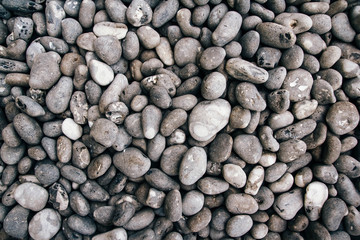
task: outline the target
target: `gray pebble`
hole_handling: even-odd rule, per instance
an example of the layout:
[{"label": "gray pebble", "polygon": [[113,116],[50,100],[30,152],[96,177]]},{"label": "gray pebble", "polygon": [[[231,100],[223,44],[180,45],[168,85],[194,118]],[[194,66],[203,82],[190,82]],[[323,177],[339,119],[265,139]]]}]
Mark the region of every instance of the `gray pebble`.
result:
[{"label": "gray pebble", "polygon": [[80,190],[81,192],[88,200],[93,201],[106,202],[110,197],[107,191],[103,188],[95,181],[91,180],[88,180],[80,186]]},{"label": "gray pebble", "polygon": [[274,209],[280,217],[281,217],[286,220],[289,220],[293,218],[296,214],[303,206],[303,197],[301,191],[301,189],[297,188],[295,189],[290,191],[282,194],[277,197],[274,203]]},{"label": "gray pebble", "polygon": [[230,218],[226,225],[226,233],[231,237],[240,237],[246,234],[251,229],[253,225],[253,221],[251,217],[248,215],[237,215],[231,218]]},{"label": "gray pebble", "polygon": [[316,55],[320,53],[325,49],[326,49],[326,45],[325,41],[321,38],[319,34],[307,32],[300,34],[297,36],[297,40],[296,43],[306,52],[312,55]]},{"label": "gray pebble", "polygon": [[331,17],[326,14],[314,14],[316,15],[311,15],[310,17],[312,20],[313,24],[310,30],[310,31],[321,35],[326,33],[330,31],[332,27]]},{"label": "gray pebble", "polygon": [[227,73],[236,79],[243,80],[256,84],[260,84],[265,82],[267,81],[269,76],[266,70],[255,65],[245,60],[243,60],[239,58],[232,58],[227,61],[226,65],[226,69]]},{"label": "gray pebble", "polygon": [[262,147],[260,142],[258,138],[255,136],[243,134],[244,135],[238,135],[238,136],[234,138],[234,143],[233,148],[236,153],[245,161],[250,164],[254,164],[258,162],[260,160],[262,153]]},{"label": "gray pebble", "polygon": [[179,178],[182,184],[186,185],[190,185],[195,183],[205,174],[206,170],[206,161],[207,155],[204,149],[199,147],[192,147],[185,153],[180,164],[179,171]]},{"label": "gray pebble", "polygon": [[135,0],[137,1],[132,1],[126,11],[126,18],[129,23],[136,27],[139,27],[147,24],[151,22],[153,13],[151,8],[147,2],[143,0]]},{"label": "gray pebble", "polygon": [[292,29],[295,34],[297,34],[302,33],[307,31],[311,28],[313,23],[311,18],[308,16],[302,13],[281,13],[275,17],[274,22],[290,28]]},{"label": "gray pebble", "polygon": [[230,194],[226,199],[226,200],[225,204],[227,209],[230,213],[237,214],[252,214],[258,211],[258,204],[253,196],[250,195],[245,193],[239,193],[235,194]]},{"label": "gray pebble", "polygon": [[262,97],[254,84],[245,82],[244,82],[237,84],[236,91],[236,98],[240,105],[246,109],[248,109],[252,111],[263,111],[266,107],[266,102]]},{"label": "gray pebble", "polygon": [[[263,47],[259,48],[256,54],[257,61],[257,65],[260,67],[267,68],[274,68],[277,66],[280,60],[282,54],[280,50],[275,48],[266,47]],[[272,72],[273,74],[275,69],[273,71],[271,70],[268,72],[269,76],[268,80],[264,84],[268,86],[274,80],[274,76],[272,76]],[[277,69],[281,69],[285,67],[278,67],[280,68],[276,68]]]},{"label": "gray pebble", "polygon": [[241,27],[242,22],[242,18],[240,14],[238,12],[232,11],[228,11],[221,19],[221,20],[212,34],[212,41],[214,45],[222,47],[228,43],[233,40],[238,33]]},{"label": "gray pebble", "polygon": [[[37,89],[44,89],[46,90],[51,88],[59,79],[61,74],[59,65],[61,60],[60,55],[54,52],[49,52],[45,53],[38,54],[35,58],[31,70],[29,83],[30,87]],[[53,74],[49,77],[47,73],[50,70]]]},{"label": "gray pebble", "polygon": [[153,15],[152,21],[152,25],[156,28],[158,28],[162,26],[172,19],[176,14],[178,10],[179,6],[179,1],[177,0],[172,0],[170,1],[161,1],[154,10]]},{"label": "gray pebble", "polygon": [[34,169],[35,171],[35,175],[41,184],[46,187],[49,186],[55,182],[60,178],[60,172],[58,168],[51,162],[49,161],[43,160],[36,165]]},{"label": "gray pebble", "polygon": [[26,148],[27,147],[23,144],[22,144],[17,147],[13,147],[15,148],[10,147],[4,143],[3,143],[0,150],[0,156],[4,163],[12,165],[18,163],[24,155]]},{"label": "gray pebble", "polygon": [[96,230],[96,226],[94,222],[91,218],[87,217],[82,217],[78,215],[74,214],[75,215],[71,215],[68,219],[68,226],[73,230],[81,234],[88,235],[90,235],[94,234]]},{"label": "gray pebble", "polygon": [[60,79],[57,83],[48,93],[46,97],[46,105],[50,111],[56,114],[59,114],[63,112],[67,109],[70,102],[71,97],[73,88],[72,79],[69,77],[65,77],[65,76],[60,78]]},{"label": "gray pebble", "polygon": [[313,79],[310,73],[309,72],[302,69],[297,69],[291,71],[287,74],[283,83],[282,88],[286,89],[289,91],[290,95],[290,100],[294,102],[297,102],[309,98],[311,89],[313,84]]},{"label": "gray pebble", "polygon": [[109,65],[111,65],[117,63],[120,59],[122,51],[121,45],[119,40],[114,36],[109,35],[107,36],[101,36],[94,40],[94,48],[95,52],[99,58]]},{"label": "gray pebble", "polygon": [[345,42],[349,42],[349,43],[353,41],[356,34],[356,33],[352,27],[351,27],[348,16],[344,13],[337,13],[337,14],[333,16],[331,20],[332,26],[332,32],[336,38],[337,38]]},{"label": "gray pebble", "polygon": [[154,220],[155,216],[155,215],[152,209],[148,208],[143,208],[143,209],[135,213],[133,217],[124,225],[124,228],[127,230],[133,230],[135,231],[140,230],[146,227]]},{"label": "gray pebble", "polygon": [[45,9],[46,25],[47,32],[50,36],[55,37],[59,37],[61,34],[61,21],[65,18],[66,14],[63,8],[56,1],[52,1],[47,4]]},{"label": "gray pebble", "polygon": [[283,49],[289,48],[295,44],[296,40],[296,36],[292,30],[291,28],[283,26],[279,24],[270,22],[266,22],[268,23],[261,23],[257,25],[256,29],[260,36],[261,43],[262,43],[268,46]]},{"label": "gray pebble", "polygon": [[113,162],[115,166],[116,167],[123,173],[127,176],[133,178],[135,178],[143,176],[150,168],[150,159],[145,156],[141,151],[135,148],[127,148],[125,151],[118,153],[115,154],[113,158]]},{"label": "gray pebble", "polygon": [[18,113],[15,117],[13,122],[15,130],[21,138],[23,140],[28,144],[32,145],[39,144],[43,135],[43,133],[40,126],[36,121],[36,120],[23,113]]},{"label": "gray pebble", "polygon": [[60,169],[61,175],[61,176],[71,181],[79,184],[83,184],[87,179],[87,177],[85,173],[80,169],[70,165],[65,165]]},{"label": "gray pebble", "polygon": [[45,206],[48,200],[48,193],[45,188],[41,187],[34,183],[26,182],[27,183],[23,183],[16,188],[14,193],[14,197],[17,202],[22,206],[33,211],[38,211],[42,210]]},{"label": "gray pebble", "polygon": [[107,119],[102,118],[98,118],[100,119],[96,120],[91,128],[90,134],[94,139],[96,141],[106,147],[111,147],[115,141],[117,136],[118,130],[117,126],[111,121]]},{"label": "gray pebble", "polygon": [[90,212],[90,205],[86,198],[79,192],[77,191],[72,191],[69,196],[69,203],[70,205],[72,210],[77,214],[81,216],[85,216],[89,214]]},{"label": "gray pebble", "polygon": [[10,236],[16,238],[25,238],[28,234],[28,217],[30,213],[31,212],[27,209],[26,209],[19,205],[17,205],[8,213],[4,220],[3,225],[4,231]]}]

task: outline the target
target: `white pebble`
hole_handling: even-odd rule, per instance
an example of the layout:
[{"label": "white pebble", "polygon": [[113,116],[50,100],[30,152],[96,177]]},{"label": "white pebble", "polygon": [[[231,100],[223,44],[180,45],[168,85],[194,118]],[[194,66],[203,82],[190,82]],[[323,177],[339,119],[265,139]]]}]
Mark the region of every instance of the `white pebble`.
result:
[{"label": "white pebble", "polygon": [[101,86],[106,86],[110,84],[114,79],[114,73],[111,67],[104,63],[100,61],[94,59],[90,61],[89,66],[91,76],[94,81]]},{"label": "white pebble", "polygon": [[82,136],[82,132],[83,132],[82,128],[79,124],[75,123],[73,119],[69,118],[68,118],[64,120],[62,124],[62,131],[65,136],[72,140],[76,140],[80,138]]}]

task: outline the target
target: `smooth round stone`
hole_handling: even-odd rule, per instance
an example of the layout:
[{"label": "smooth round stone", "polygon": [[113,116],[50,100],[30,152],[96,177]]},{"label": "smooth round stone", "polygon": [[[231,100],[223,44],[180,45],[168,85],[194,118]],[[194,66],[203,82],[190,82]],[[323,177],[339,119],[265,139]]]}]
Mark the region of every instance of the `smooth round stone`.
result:
[{"label": "smooth round stone", "polygon": [[91,235],[95,233],[96,231],[96,225],[94,221],[89,217],[82,217],[78,215],[74,214],[75,215],[71,215],[68,219],[68,226],[73,230],[81,234],[86,235]]},{"label": "smooth round stone", "polygon": [[346,204],[342,199],[338,198],[329,198],[325,203],[323,206],[321,214],[322,216],[322,220],[326,228],[330,231],[334,231],[338,230],[344,216],[348,215],[348,209]]},{"label": "smooth round stone", "polygon": [[151,163],[150,159],[146,156],[139,150],[136,148],[130,147],[119,153],[116,153],[113,158],[113,163],[117,169],[118,169],[127,176],[131,178],[137,178],[143,176],[150,168]]},{"label": "smooth round stone", "polygon": [[256,29],[257,31],[260,35],[260,42],[271,47],[283,49],[289,48],[295,44],[296,40],[296,36],[292,30],[291,28],[275,23],[271,22],[267,22],[265,23],[261,23],[257,25]]},{"label": "smooth round stone", "polygon": [[266,106],[266,102],[262,97],[254,84],[246,82],[242,82],[237,85],[237,86],[235,90],[236,98],[239,103],[243,108],[248,109],[252,111],[260,111],[258,112],[265,110]]},{"label": "smooth round stone", "polygon": [[210,101],[203,101],[197,104],[193,109],[188,118],[189,130],[190,133],[193,138],[198,141],[206,141],[210,139],[216,135],[220,130],[226,126],[229,120],[231,109],[230,103],[223,99],[218,99]]},{"label": "smooth round stone", "polygon": [[90,61],[89,66],[90,73],[92,78],[95,82],[101,86],[106,86],[110,84],[114,79],[114,73],[111,67],[108,65],[104,63],[94,59]]},{"label": "smooth round stone", "polygon": [[201,86],[201,95],[207,100],[214,100],[222,96],[226,88],[226,82],[227,82],[225,77],[222,73],[216,72],[212,72],[203,79]]},{"label": "smooth round stone", "polygon": [[221,20],[214,31],[211,36],[213,44],[221,47],[232,41],[235,38],[239,31],[241,27],[242,21],[242,17],[238,12],[234,11],[228,11]]},{"label": "smooth round stone", "polygon": [[83,132],[82,128],[79,124],[75,123],[73,119],[71,118],[66,118],[62,123],[61,129],[62,129],[63,134],[72,140],[76,140],[80,138],[82,136],[82,132]]},{"label": "smooth round stone", "polygon": [[40,143],[43,136],[43,133],[40,126],[36,120],[23,113],[20,113],[15,116],[13,120],[14,128],[21,138],[23,140],[28,144],[33,145],[39,144]]},{"label": "smooth round stone", "polygon": [[185,153],[181,161],[179,169],[179,179],[182,184],[186,185],[190,185],[195,183],[205,174],[207,165],[207,155],[204,149],[200,147],[192,147]]},{"label": "smooth round stone", "polygon": [[331,17],[329,15],[325,14],[314,14],[316,15],[311,15],[310,17],[312,20],[313,24],[310,30],[308,31],[316,33],[321,35],[326,33],[330,31],[332,27],[331,21]]},{"label": "smooth round stone", "polygon": [[327,2],[305,2],[307,3],[303,3],[300,8],[301,12],[302,12],[309,15],[315,14],[326,13],[329,9],[329,3]]},{"label": "smooth round stone", "polygon": [[225,204],[227,209],[230,213],[237,214],[253,214],[258,211],[258,204],[254,197],[248,194],[244,193],[239,193],[235,194],[230,194],[226,199],[226,200]]},{"label": "smooth round stone", "polygon": [[19,239],[24,239],[27,237],[28,233],[28,217],[30,213],[31,212],[27,209],[26,209],[19,205],[16,205],[13,209],[8,212],[4,220],[3,225],[3,230],[10,236]]},{"label": "smooth round stone", "polygon": [[302,69],[298,69],[296,70],[290,71],[286,76],[284,81],[282,87],[283,88],[289,91],[291,101],[294,102],[302,101],[302,100],[310,98],[310,94],[313,83],[313,79],[311,75],[308,71]]},{"label": "smooth round stone", "polygon": [[304,58],[304,53],[302,49],[302,48],[297,45],[295,45],[290,48],[284,51],[281,57],[281,64],[288,70],[292,70],[297,69],[303,64]]},{"label": "smooth round stone", "polygon": [[91,128],[90,134],[94,139],[97,142],[106,147],[111,147],[115,142],[117,138],[118,128],[115,123],[107,119],[103,118],[99,118],[99,119],[95,121]]},{"label": "smooth round stone", "polygon": [[234,142],[233,148],[236,153],[246,162],[250,164],[254,164],[258,162],[259,162],[260,159],[262,154],[262,146],[259,140],[256,136],[244,134],[235,137]]},{"label": "smooth round stone", "polygon": [[328,190],[327,186],[323,183],[318,181],[315,181],[306,186],[306,192],[304,198],[304,205],[305,211],[310,221],[314,221],[319,219],[321,216],[321,210],[324,204],[328,197]]},{"label": "smooth round stone", "polygon": [[42,160],[44,161],[40,161],[35,167],[35,175],[39,181],[39,182],[45,186],[48,186],[52,184],[58,180],[60,176],[60,172],[59,170],[51,161],[47,162],[47,160]]},{"label": "smooth round stone", "polygon": [[182,213],[186,216],[190,216],[194,215],[200,211],[203,208],[204,204],[204,194],[196,190],[191,190],[185,194],[182,200]]},{"label": "smooth round stone", "polygon": [[242,168],[238,165],[229,163],[230,164],[225,164],[222,169],[222,173],[224,178],[228,183],[237,188],[241,188],[245,186],[247,178],[246,174],[245,173]]},{"label": "smooth round stone", "polygon": [[296,119],[301,120],[306,118],[312,115],[315,111],[318,105],[318,102],[314,99],[310,100],[305,100],[295,103],[292,108],[292,112]]},{"label": "smooth round stone", "polygon": [[29,235],[34,239],[41,240],[45,240],[50,239],[55,236],[56,233],[60,230],[61,224],[61,218],[60,214],[56,211],[52,209],[48,208],[46,208],[34,215],[29,224]]},{"label": "smooth round stone", "polygon": [[307,53],[312,55],[316,55],[322,52],[327,47],[325,41],[321,38],[319,34],[307,32],[297,35],[297,44]]},{"label": "smooth round stone", "polygon": [[176,63],[179,67],[183,67],[188,64],[191,63],[196,63],[197,57],[201,50],[201,45],[199,41],[193,38],[187,37],[181,39],[175,44],[174,51],[174,59]]},{"label": "smooth round stone", "polygon": [[319,60],[321,68],[325,68],[324,69],[332,67],[340,58],[341,56],[341,50],[339,47],[335,46],[330,46],[326,48],[321,55],[320,60]]},{"label": "smooth round stone", "polygon": [[111,22],[106,21],[104,22],[100,22],[94,25],[93,30],[94,34],[99,37],[100,36],[104,36],[108,35],[115,36],[118,40],[125,38],[128,31],[128,27],[123,23]]},{"label": "smooth round stone", "polygon": [[332,32],[335,37],[344,42],[346,42],[350,43],[354,40],[356,33],[354,29],[353,29],[351,25],[347,14],[345,13],[338,13],[332,17],[332,22],[331,20],[332,26]]},{"label": "smooth round stone", "polygon": [[160,43],[160,37],[159,33],[149,26],[143,26],[139,28],[138,28],[136,32],[140,42],[146,49],[153,49],[157,47]]},{"label": "smooth round stone", "polygon": [[216,178],[212,177],[206,177],[201,179],[197,182],[197,186],[199,190],[205,194],[210,195],[214,195],[222,193],[228,190],[229,188],[229,183],[221,179]]},{"label": "smooth round stone", "polygon": [[24,144],[22,144],[17,147],[10,147],[5,143],[3,143],[0,150],[0,156],[3,162],[9,165],[13,165],[18,163],[21,160],[25,153],[26,149],[26,145]]},{"label": "smooth round stone", "polygon": [[117,63],[120,59],[122,52],[120,41],[114,36],[108,35],[110,36],[101,36],[94,40],[94,49],[97,56],[102,60],[109,65],[111,65]]},{"label": "smooth round stone", "polygon": [[127,232],[122,228],[115,228],[114,230],[108,231],[104,233],[98,234],[93,237],[92,236],[92,240],[114,240],[112,239],[121,240],[126,240],[128,239]]},{"label": "smooth round stone", "polygon": [[36,212],[42,210],[45,206],[47,202],[48,198],[48,193],[45,188],[42,187],[34,183],[28,182],[24,183],[23,183],[16,188],[14,193],[14,197],[17,202],[22,206],[25,208],[29,209]]},{"label": "smooth round stone", "polygon": [[[49,89],[57,82],[61,75],[60,66],[61,58],[59,54],[53,51],[49,52],[37,54],[35,58],[31,69],[29,83],[29,87],[36,89],[43,89],[45,90]],[[48,74],[50,71],[52,74]]]},{"label": "smooth round stone", "polygon": [[208,70],[212,70],[218,67],[223,61],[225,57],[226,53],[227,52],[223,49],[225,48],[217,47],[211,47],[206,49],[205,49],[200,58],[200,64],[203,69]]},{"label": "smooth round stone", "polygon": [[76,20],[72,18],[65,18],[65,19],[61,21],[62,33],[62,35],[65,41],[69,44],[75,44],[78,36],[83,33],[83,30],[80,23]]},{"label": "smooth round stone", "polygon": [[355,129],[359,122],[359,113],[355,105],[350,102],[344,101],[340,101],[342,102],[337,102],[331,106],[326,116],[326,121],[328,125],[332,132],[339,135],[343,135],[350,132]]},{"label": "smooth round stone", "polygon": [[290,220],[295,217],[295,216],[299,210],[303,207],[303,197],[302,192],[300,188],[296,188],[296,189],[290,191],[282,194],[277,197],[274,203],[273,207],[276,212],[279,216],[285,220]]},{"label": "smooth round stone", "polygon": [[253,221],[251,217],[248,215],[237,215],[229,219],[226,225],[226,232],[230,237],[237,238],[242,236],[246,234],[251,229],[253,225]]},{"label": "smooth round stone", "polygon": [[64,76],[60,78],[60,79],[52,89],[47,93],[46,98],[46,105],[51,112],[55,114],[59,114],[65,112],[69,105],[73,89],[73,83],[72,78]]},{"label": "smooth round stone", "polygon": [[233,77],[233,78],[244,81],[244,80],[255,84],[259,84],[264,83],[268,80],[269,76],[268,72],[264,69],[257,66],[245,60],[238,58],[232,58],[227,61],[226,65],[226,69],[227,73]]},{"label": "smooth round stone", "polygon": [[310,17],[304,14],[300,13],[281,13],[275,17],[274,22],[290,28],[293,30],[294,34],[297,34],[308,31],[312,26],[312,21]]}]

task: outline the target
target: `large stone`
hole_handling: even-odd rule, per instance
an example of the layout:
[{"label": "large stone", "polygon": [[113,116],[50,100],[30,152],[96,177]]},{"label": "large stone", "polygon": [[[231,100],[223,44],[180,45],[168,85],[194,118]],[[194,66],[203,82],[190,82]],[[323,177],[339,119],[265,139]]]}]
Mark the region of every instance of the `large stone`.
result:
[{"label": "large stone", "polygon": [[218,132],[228,124],[229,119],[231,111],[231,106],[226,100],[222,99],[218,99],[210,101],[203,101],[196,105],[192,111],[189,117],[189,132],[193,138],[199,141],[206,141],[210,139],[215,136]]},{"label": "large stone", "polygon": [[29,232],[30,236],[34,239],[40,240],[44,240],[51,239],[59,230],[61,226],[61,218],[60,214],[56,211],[50,208],[46,208],[37,213],[31,220],[29,224]]},{"label": "large stone", "polygon": [[14,193],[14,197],[17,202],[22,206],[33,211],[38,211],[42,210],[45,206],[47,202],[48,198],[48,193],[45,188],[42,187],[34,183],[28,182],[24,183],[23,183],[16,188]]}]

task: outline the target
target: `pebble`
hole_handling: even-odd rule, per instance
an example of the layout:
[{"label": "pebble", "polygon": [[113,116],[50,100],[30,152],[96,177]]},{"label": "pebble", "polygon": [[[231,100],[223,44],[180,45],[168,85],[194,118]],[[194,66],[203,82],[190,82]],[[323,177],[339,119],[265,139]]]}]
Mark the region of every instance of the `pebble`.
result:
[{"label": "pebble", "polygon": [[107,231],[107,232],[95,235],[92,239],[95,240],[101,240],[105,239],[106,240],[115,239],[122,240],[126,240],[128,236],[127,237],[127,232],[122,228],[116,228],[110,231]]},{"label": "pebble", "polygon": [[190,185],[195,183],[204,175],[206,171],[207,161],[207,155],[204,149],[199,147],[192,147],[185,153],[181,161],[179,169],[179,179],[182,184],[186,185]]},{"label": "pebble", "polygon": [[225,164],[222,169],[222,173],[224,178],[228,183],[237,188],[241,188],[245,186],[247,178],[247,177],[244,171],[240,166],[233,164],[228,163],[230,164]]},{"label": "pebble", "polygon": [[238,135],[234,140],[233,150],[246,162],[250,164],[254,164],[261,160],[260,159],[262,154],[262,146],[258,138],[254,136],[250,135],[242,134],[244,135]]},{"label": "pebble", "polygon": [[221,47],[225,45],[234,39],[241,27],[242,21],[242,17],[238,12],[232,11],[228,11],[221,19],[221,20],[214,31],[213,32],[211,36],[213,44]]},{"label": "pebble", "polygon": [[25,114],[21,113],[19,113],[14,117],[13,121],[14,127],[17,133],[23,141],[24,140],[27,144],[34,145],[39,144],[43,135],[43,133],[40,126],[35,119],[32,118]]},{"label": "pebble", "polygon": [[269,22],[265,22],[267,23],[261,23],[257,25],[256,29],[257,31],[260,35],[260,41],[265,45],[272,47],[281,49],[285,49],[289,48],[293,46],[297,40],[297,38],[291,28],[275,23]]},{"label": "pebble", "polygon": [[[37,54],[32,65],[29,82],[30,87],[37,89],[42,89],[46,90],[51,88],[58,80],[61,76],[60,67],[61,58],[59,54],[55,52],[49,52]],[[46,73],[50,70],[52,74],[50,76]]]},{"label": "pebble", "polygon": [[193,109],[189,116],[188,122],[189,126],[189,130],[191,135],[195,140],[202,141],[206,141],[210,139],[227,124],[230,114],[231,109],[230,105],[226,100],[220,99],[209,101],[204,101],[196,105]]},{"label": "pebble", "polygon": [[238,58],[232,58],[227,61],[226,65],[226,69],[227,73],[236,79],[240,80],[244,80],[250,82],[250,83],[259,84],[264,83],[268,80],[269,76],[267,71],[264,69],[260,68],[253,64],[245,60]]},{"label": "pebble", "polygon": [[8,235],[15,238],[23,238],[27,237],[28,233],[28,219],[30,212],[31,211],[19,205],[16,205],[13,209],[8,212],[4,220],[3,224],[3,228]]},{"label": "pebble", "polygon": [[32,238],[36,239],[43,240],[49,239],[55,236],[58,231],[60,230],[61,224],[61,217],[59,213],[54,210],[49,208],[45,208],[33,216],[29,224],[29,234]]},{"label": "pebble", "polygon": [[42,210],[45,206],[48,200],[48,193],[45,188],[42,187],[34,183],[27,182],[21,184],[15,189],[14,196],[15,200],[23,207],[30,210],[34,211],[38,211]]},{"label": "pebble", "polygon": [[182,200],[182,213],[186,216],[191,216],[196,214],[197,213],[203,208],[204,204],[204,194],[196,190],[192,190],[185,194]]},{"label": "pebble", "polygon": [[359,121],[359,115],[358,111],[355,106],[352,103],[348,102],[340,101],[342,102],[337,102],[331,106],[327,114],[326,115],[326,121],[329,127],[334,133],[339,135],[343,135],[353,130],[357,125]]},{"label": "pebble", "polygon": [[310,97],[310,94],[313,83],[313,79],[311,75],[308,71],[301,69],[297,69],[295,70],[289,71],[284,80],[282,87],[283,88],[289,91],[290,99],[291,101],[296,102],[301,101]]},{"label": "pebble", "polygon": [[94,59],[92,60],[91,60],[89,64],[89,68],[90,74],[92,78],[95,82],[101,86],[106,86],[110,84],[114,79],[114,73],[111,67],[100,61]]},{"label": "pebble", "polygon": [[275,17],[274,22],[290,28],[293,30],[294,34],[297,34],[302,33],[307,31],[311,28],[313,23],[312,19],[308,16],[302,13],[281,13]]},{"label": "pebble", "polygon": [[78,215],[74,214],[75,215],[71,215],[68,219],[68,226],[73,230],[81,234],[86,235],[90,235],[94,234],[96,230],[96,226],[93,220],[88,217],[82,217]]},{"label": "pebble", "polygon": [[331,30],[335,37],[343,41],[344,42],[351,42],[353,41],[356,34],[356,33],[352,27],[351,28],[350,22],[347,15],[344,13],[337,13],[336,15],[332,16],[331,22],[332,24],[332,30]]},{"label": "pebble", "polygon": [[141,151],[136,148],[128,148],[123,151],[124,152],[116,153],[113,157],[113,162],[116,168],[117,168],[123,173],[127,176],[133,178],[137,178],[143,176],[150,168],[151,163],[149,158],[146,157]]},{"label": "pebble", "polygon": [[265,110],[266,106],[266,102],[260,94],[254,84],[246,82],[241,82],[236,86],[235,95],[236,93],[236,98],[239,103],[243,108],[248,109],[252,111],[261,111]]},{"label": "pebble", "polygon": [[285,193],[283,193],[277,197],[274,203],[274,207],[273,207],[275,211],[279,216],[285,220],[289,220],[292,219],[303,206],[303,196],[301,192],[301,189],[297,188],[295,189]]},{"label": "pebble", "polygon": [[323,183],[321,182],[315,181],[306,186],[306,192],[304,198],[304,205],[305,211],[310,221],[314,221],[319,219],[321,216],[321,210],[324,204],[328,197],[328,190],[327,186]]},{"label": "pebble", "polygon": [[251,217],[248,215],[237,215],[231,218],[230,218],[226,225],[226,232],[230,237],[234,237],[234,238],[243,236],[244,235],[248,232],[249,232],[253,225],[253,221]]}]

